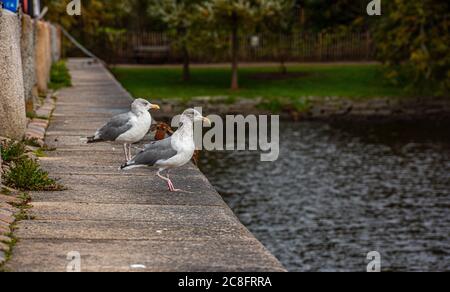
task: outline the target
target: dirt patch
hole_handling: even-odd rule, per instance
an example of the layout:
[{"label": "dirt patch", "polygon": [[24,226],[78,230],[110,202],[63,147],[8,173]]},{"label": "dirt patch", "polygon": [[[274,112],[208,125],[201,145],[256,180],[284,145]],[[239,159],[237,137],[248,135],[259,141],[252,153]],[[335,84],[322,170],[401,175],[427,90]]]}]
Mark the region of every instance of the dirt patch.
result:
[{"label": "dirt patch", "polygon": [[287,80],[301,78],[306,77],[311,75],[311,73],[303,72],[289,72],[285,73],[277,72],[262,72],[264,73],[259,73],[253,74],[249,76],[251,79],[258,80],[266,81],[275,80]]}]

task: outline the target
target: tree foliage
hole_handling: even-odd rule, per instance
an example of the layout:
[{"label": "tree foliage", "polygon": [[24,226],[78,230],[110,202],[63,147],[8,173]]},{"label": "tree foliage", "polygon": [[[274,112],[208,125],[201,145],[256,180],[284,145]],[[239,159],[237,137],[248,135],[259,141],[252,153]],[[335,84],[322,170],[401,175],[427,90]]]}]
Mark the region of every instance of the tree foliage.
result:
[{"label": "tree foliage", "polygon": [[187,82],[190,78],[190,71],[189,67],[190,63],[190,51],[194,48],[193,44],[195,44],[197,40],[203,36],[198,29],[200,17],[198,6],[201,3],[206,1],[204,0],[193,0],[189,1],[175,0],[154,0],[149,8],[149,14],[163,22],[167,27],[173,41],[173,45],[183,53],[183,80]]},{"label": "tree foliage", "polygon": [[209,23],[213,26],[229,32],[231,36],[232,74],[231,89],[235,90],[239,89],[238,74],[238,66],[239,58],[238,54],[239,46],[239,34],[253,32],[258,25],[265,19],[281,14],[282,5],[279,4],[281,0],[211,0],[203,4],[200,8],[201,13]]},{"label": "tree foliage", "polygon": [[383,10],[384,15],[374,28],[374,34],[378,51],[378,58],[385,63],[388,70],[387,76],[396,82],[404,83],[410,90],[423,90],[423,93],[431,92],[438,95],[448,95],[450,88],[450,18],[449,14],[450,6],[449,1],[431,0],[414,1],[408,0],[395,0],[385,3]]},{"label": "tree foliage", "polygon": [[111,27],[123,25],[123,20],[126,14],[125,6],[125,2],[119,1],[108,1],[108,3],[100,0],[82,1],[82,12],[81,16],[69,16],[66,11],[67,1],[55,0],[44,0],[43,5],[47,6],[49,9],[46,19],[59,24],[78,37],[95,34],[100,27]]},{"label": "tree foliage", "polygon": [[359,29],[366,27],[369,20],[366,13],[366,8],[370,0],[297,0],[298,4],[304,11],[304,26],[310,30],[317,31],[332,30],[338,27],[356,28]]},{"label": "tree foliage", "polygon": [[[104,49],[114,43],[114,38],[126,30],[139,31],[168,31],[172,37],[173,44],[185,53],[185,77],[189,75],[189,57],[191,52],[230,46],[232,59],[232,88],[238,89],[239,42],[242,36],[262,31],[272,33],[275,40],[277,35],[290,34],[295,26],[297,30],[320,32],[329,31],[346,34],[350,31],[372,31],[378,59],[386,65],[388,78],[412,90],[425,89],[434,94],[448,95],[450,84],[450,49],[449,18],[450,2],[439,0],[391,0],[382,2],[382,16],[369,17],[365,11],[370,0],[177,0],[117,0],[107,1],[97,0],[83,1],[82,16],[69,16],[66,12],[67,1],[55,0],[43,0],[43,5],[50,7],[46,18],[65,27],[78,39],[89,47],[99,45],[103,54],[107,53]],[[282,63],[285,50],[289,49],[280,38],[280,42],[275,42]]]},{"label": "tree foliage", "polygon": [[280,63],[281,73],[287,73],[287,68],[285,64],[286,59],[289,54],[290,46],[289,48],[290,41],[289,37],[292,33],[295,26],[296,16],[296,0],[279,0],[277,1],[270,1],[265,5],[266,13],[263,13],[262,18],[259,25],[263,31],[266,31],[275,41],[272,42],[273,49],[278,52],[277,53]]},{"label": "tree foliage", "polygon": [[136,31],[159,30],[164,28],[161,22],[157,19],[151,17],[148,13],[148,8],[154,0],[132,0],[110,1],[96,0],[82,1],[82,12],[81,16],[69,16],[66,12],[66,7],[69,1],[53,0],[43,0],[43,5],[49,8],[46,19],[61,25],[76,37],[82,40],[89,37],[95,36],[100,29],[110,28],[115,30],[120,29],[126,29]]}]

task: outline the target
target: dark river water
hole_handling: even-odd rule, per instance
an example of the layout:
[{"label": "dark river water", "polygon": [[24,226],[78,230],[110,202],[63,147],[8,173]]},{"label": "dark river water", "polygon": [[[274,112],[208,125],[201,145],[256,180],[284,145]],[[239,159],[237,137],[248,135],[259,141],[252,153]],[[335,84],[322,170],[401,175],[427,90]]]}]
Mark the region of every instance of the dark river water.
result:
[{"label": "dark river water", "polygon": [[281,152],[279,160],[273,163],[259,162],[259,152],[203,152],[200,167],[243,223],[284,265],[290,271],[366,271],[368,251],[377,251],[381,254],[381,271],[450,271],[450,125],[369,125],[356,123],[336,126],[322,123],[305,122],[301,123],[285,123],[281,125]]}]

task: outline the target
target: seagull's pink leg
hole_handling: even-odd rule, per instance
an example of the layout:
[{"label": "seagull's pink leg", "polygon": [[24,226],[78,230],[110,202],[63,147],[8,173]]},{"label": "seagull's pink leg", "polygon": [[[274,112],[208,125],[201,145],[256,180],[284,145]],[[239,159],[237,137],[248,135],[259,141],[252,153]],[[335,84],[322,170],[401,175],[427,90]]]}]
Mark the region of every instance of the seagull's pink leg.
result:
[{"label": "seagull's pink leg", "polygon": [[170,170],[168,170],[167,175],[168,183],[170,191],[173,192],[175,191],[175,188],[170,178]]},{"label": "seagull's pink leg", "polygon": [[129,161],[127,151],[127,144],[125,144],[127,143],[123,144],[123,146],[125,158],[126,161]]},{"label": "seagull's pink leg", "polygon": [[167,181],[167,185],[170,192],[171,191],[172,192],[174,188],[173,187],[173,186],[170,181]]},{"label": "seagull's pink leg", "polygon": [[171,191],[173,190],[173,185],[171,183],[170,179],[165,177],[160,174],[160,172],[163,170],[161,170],[157,172],[157,176],[165,181],[166,181],[167,184],[170,192]]},{"label": "seagull's pink leg", "polygon": [[128,146],[128,157],[129,159],[127,160],[131,160],[133,156],[132,155],[132,146],[130,143]]},{"label": "seagull's pink leg", "polygon": [[157,176],[166,181],[170,192],[178,192],[187,193],[191,193],[193,192],[185,191],[180,189],[176,189],[173,184],[169,177],[169,173],[166,178],[160,174],[160,171],[158,171],[157,174]]},{"label": "seagull's pink leg", "polygon": [[173,184],[170,178],[170,169],[167,173],[167,177],[168,181],[167,180],[168,186],[170,191],[173,192],[175,189]]},{"label": "seagull's pink leg", "polygon": [[189,193],[193,193],[191,192],[185,191],[180,189],[176,189],[174,186],[172,181],[171,180],[169,174],[170,176],[170,169],[167,174],[167,178],[169,179],[168,183],[170,184],[171,192],[178,192]]}]

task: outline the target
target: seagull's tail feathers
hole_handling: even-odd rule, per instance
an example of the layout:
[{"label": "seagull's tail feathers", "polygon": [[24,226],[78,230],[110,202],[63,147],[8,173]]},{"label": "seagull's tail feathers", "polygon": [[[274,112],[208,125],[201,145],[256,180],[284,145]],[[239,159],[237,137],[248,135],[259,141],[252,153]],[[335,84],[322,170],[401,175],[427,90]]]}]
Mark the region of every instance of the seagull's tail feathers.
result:
[{"label": "seagull's tail feathers", "polygon": [[124,171],[130,170],[136,168],[144,167],[144,165],[141,165],[137,164],[132,160],[129,161],[121,166],[119,169],[119,170]]},{"label": "seagull's tail feathers", "polygon": [[90,136],[92,137],[87,137],[86,139],[86,143],[88,144],[101,142],[104,140],[99,139],[95,136]]}]

